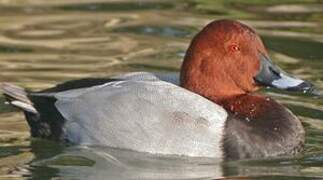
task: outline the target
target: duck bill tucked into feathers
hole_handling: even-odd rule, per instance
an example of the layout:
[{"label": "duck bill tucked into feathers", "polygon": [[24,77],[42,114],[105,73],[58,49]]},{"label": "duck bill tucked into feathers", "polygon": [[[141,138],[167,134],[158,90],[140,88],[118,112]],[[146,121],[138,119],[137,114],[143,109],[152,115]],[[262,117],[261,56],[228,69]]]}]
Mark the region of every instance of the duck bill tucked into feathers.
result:
[{"label": "duck bill tucked into feathers", "polygon": [[314,95],[319,95],[319,91],[314,87],[314,85],[309,82],[292,76],[285,72],[273,63],[270,58],[266,57],[264,54],[260,54],[260,69],[256,76],[254,78],[255,80],[258,84],[279,89],[282,89],[290,91],[297,91],[306,93]]}]

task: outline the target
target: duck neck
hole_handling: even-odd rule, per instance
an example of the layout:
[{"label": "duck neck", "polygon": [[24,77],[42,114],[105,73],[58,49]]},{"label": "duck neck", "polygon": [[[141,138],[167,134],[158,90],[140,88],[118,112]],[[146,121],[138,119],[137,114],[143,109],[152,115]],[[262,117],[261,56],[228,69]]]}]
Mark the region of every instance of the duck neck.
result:
[{"label": "duck neck", "polygon": [[221,104],[227,111],[241,118],[248,118],[248,120],[263,119],[267,119],[263,116],[266,116],[270,110],[270,112],[277,112],[272,110],[276,108],[277,108],[278,105],[281,106],[271,98],[255,94],[247,94],[245,95],[244,95],[222,101]]}]

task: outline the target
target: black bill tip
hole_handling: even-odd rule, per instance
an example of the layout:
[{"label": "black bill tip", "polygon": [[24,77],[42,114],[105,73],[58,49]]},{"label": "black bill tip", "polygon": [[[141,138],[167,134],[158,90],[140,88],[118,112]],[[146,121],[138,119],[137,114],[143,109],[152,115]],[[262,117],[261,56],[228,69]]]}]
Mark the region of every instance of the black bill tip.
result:
[{"label": "black bill tip", "polygon": [[294,87],[290,87],[286,89],[289,91],[296,91],[300,92],[300,91],[304,93],[304,94],[308,94],[316,96],[321,96],[321,92],[311,83],[307,81],[305,81],[303,82],[297,86]]}]

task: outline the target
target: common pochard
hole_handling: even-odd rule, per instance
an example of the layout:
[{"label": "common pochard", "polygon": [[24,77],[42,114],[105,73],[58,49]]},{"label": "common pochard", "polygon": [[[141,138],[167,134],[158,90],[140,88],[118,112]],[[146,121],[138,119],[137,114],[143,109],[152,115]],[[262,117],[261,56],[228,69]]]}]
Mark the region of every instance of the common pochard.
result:
[{"label": "common pochard", "polygon": [[2,87],[5,96],[10,104],[23,110],[31,130],[31,136],[73,143],[81,145],[106,146],[162,155],[179,155],[225,159],[258,158],[295,154],[303,149],[305,133],[300,120],[288,109],[273,99],[253,93],[263,86],[268,86],[281,89],[297,91],[311,92],[315,91],[312,84],[289,75],[273,64],[260,38],[253,29],[237,21],[229,20],[218,20],[210,23],[195,36],[188,49],[181,68],[180,77],[165,76],[146,72],[137,72],[113,77],[109,79],[86,79],[70,81],[39,92],[31,92],[9,83],[4,83]]}]

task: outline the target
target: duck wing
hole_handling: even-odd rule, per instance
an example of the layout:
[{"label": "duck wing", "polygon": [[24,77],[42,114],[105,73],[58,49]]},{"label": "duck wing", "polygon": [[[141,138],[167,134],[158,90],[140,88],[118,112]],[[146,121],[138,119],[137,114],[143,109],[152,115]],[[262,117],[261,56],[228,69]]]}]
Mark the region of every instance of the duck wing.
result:
[{"label": "duck wing", "polygon": [[222,157],[222,149],[221,145],[224,132],[225,122],[227,115],[223,108],[204,98],[196,94],[168,82],[157,80],[136,80],[132,79],[116,81],[92,87],[61,92],[54,95],[57,100],[55,105],[66,121],[63,127],[65,138],[73,143],[87,145],[100,145],[151,153],[164,154],[171,154],[195,156],[208,157]]}]

